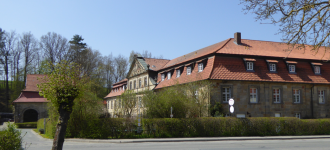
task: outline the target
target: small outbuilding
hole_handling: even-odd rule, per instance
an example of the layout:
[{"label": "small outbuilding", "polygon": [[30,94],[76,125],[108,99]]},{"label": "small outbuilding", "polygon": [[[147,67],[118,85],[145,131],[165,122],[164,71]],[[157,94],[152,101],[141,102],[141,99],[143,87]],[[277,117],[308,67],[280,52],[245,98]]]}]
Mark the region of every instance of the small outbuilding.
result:
[{"label": "small outbuilding", "polygon": [[21,93],[19,97],[14,101],[13,102],[15,110],[14,115],[14,119],[15,123],[30,122],[35,122],[39,120],[37,119],[49,117],[48,116],[47,107],[47,103],[48,103],[47,99],[39,95],[39,90],[37,86],[37,84],[43,83],[41,79],[45,77],[45,75],[29,74],[26,78],[26,87]]}]

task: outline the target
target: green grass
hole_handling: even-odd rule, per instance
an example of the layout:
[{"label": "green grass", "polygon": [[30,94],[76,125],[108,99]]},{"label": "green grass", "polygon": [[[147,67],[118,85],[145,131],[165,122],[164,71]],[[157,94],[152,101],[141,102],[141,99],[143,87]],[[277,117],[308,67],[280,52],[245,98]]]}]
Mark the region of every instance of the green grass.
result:
[{"label": "green grass", "polygon": [[39,134],[41,133],[37,130],[39,129],[33,129],[33,131],[40,135],[44,138],[50,139],[54,139],[52,137],[46,134]]}]

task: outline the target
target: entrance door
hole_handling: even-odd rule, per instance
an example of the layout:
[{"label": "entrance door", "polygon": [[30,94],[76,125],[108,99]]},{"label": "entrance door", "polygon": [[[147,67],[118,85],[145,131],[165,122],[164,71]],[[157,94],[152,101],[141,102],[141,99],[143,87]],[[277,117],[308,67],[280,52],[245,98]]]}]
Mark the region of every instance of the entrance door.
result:
[{"label": "entrance door", "polygon": [[38,120],[38,112],[36,110],[32,109],[29,109],[25,111],[24,114],[23,118],[23,122],[37,122]]}]

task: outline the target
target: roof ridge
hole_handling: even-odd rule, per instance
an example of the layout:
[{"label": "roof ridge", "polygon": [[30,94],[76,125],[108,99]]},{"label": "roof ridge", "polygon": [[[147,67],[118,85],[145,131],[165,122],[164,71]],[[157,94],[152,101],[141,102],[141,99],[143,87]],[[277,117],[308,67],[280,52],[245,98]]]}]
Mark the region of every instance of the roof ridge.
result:
[{"label": "roof ridge", "polygon": [[162,60],[171,60],[169,59],[162,59],[154,58],[150,58],[142,57],[145,59],[149,59]]}]

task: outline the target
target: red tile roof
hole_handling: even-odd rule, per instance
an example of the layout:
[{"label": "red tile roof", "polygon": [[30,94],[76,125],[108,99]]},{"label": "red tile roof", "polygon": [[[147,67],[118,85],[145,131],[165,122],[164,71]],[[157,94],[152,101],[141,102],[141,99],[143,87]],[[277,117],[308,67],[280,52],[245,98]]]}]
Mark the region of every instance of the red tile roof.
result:
[{"label": "red tile roof", "polygon": [[124,93],[125,90],[119,90],[115,92],[115,90],[113,90],[105,97],[103,98],[107,98],[119,96],[123,93]]},{"label": "red tile roof", "polygon": [[230,39],[226,39],[228,40],[223,41],[207,47],[200,49],[185,55],[174,59],[169,61],[162,69],[170,67],[174,65],[175,65],[187,62],[194,59],[198,58],[214,53],[223,47]]},{"label": "red tile roof", "polygon": [[[301,48],[297,48],[297,46],[293,49],[285,43],[275,42],[264,41],[252,40],[243,39],[241,40],[242,44],[238,45],[233,42],[234,40],[232,37],[227,44],[222,48],[218,51],[215,53],[222,54],[228,54],[243,55],[264,56],[272,57],[291,58],[299,59],[320,60],[328,60],[330,57],[330,53],[328,48],[326,52],[325,51],[326,47],[322,47],[318,50],[317,54],[316,51],[312,51],[312,46],[307,45],[306,44],[305,49]],[[288,50],[292,50],[291,52]]]},{"label": "red tile roof", "polygon": [[158,78],[157,83],[159,83],[156,87],[155,89],[159,89],[165,87],[177,84],[189,83],[190,82],[208,79],[212,70],[214,62],[214,57],[212,57],[210,58],[205,60],[204,69],[202,72],[198,72],[198,63],[194,63],[194,66],[190,75],[187,75],[187,67],[185,66],[183,66],[179,69],[181,69],[181,76],[177,78],[176,75],[176,70],[172,70],[172,74],[171,79],[168,80],[167,78],[167,74],[164,75],[166,76],[164,81],[161,81],[161,74],[158,74]]},{"label": "red tile roof", "polygon": [[39,84],[43,82],[42,80],[45,76],[46,78],[46,75],[36,74],[28,74],[26,77],[26,88],[22,91],[37,91],[35,92],[39,91],[38,86],[37,88],[37,84]]},{"label": "red tile roof", "polygon": [[[311,83],[330,83],[330,76],[325,76],[330,74],[330,63],[322,63],[321,70],[321,75],[315,75],[309,61],[319,61],[321,60],[326,61],[330,58],[330,54],[324,46],[320,48],[316,54],[312,49],[312,46],[306,45],[304,49],[296,47],[292,48],[285,43],[251,40],[241,39],[242,44],[238,45],[234,43],[234,39],[231,38],[226,40],[199,50],[195,51],[183,56],[174,59],[170,61],[163,67],[161,72],[158,75],[158,84],[155,89],[157,89],[173,85],[207,79],[235,80],[256,81],[288,82]],[[205,56],[215,56],[214,58],[208,60],[208,64],[202,74],[197,72],[197,65],[194,67],[191,75],[186,75],[186,66],[205,58]],[[243,59],[241,57],[249,58],[250,61],[255,61],[254,72],[250,72],[246,71]],[[270,73],[268,69],[266,61],[277,63],[278,67],[277,73]],[[290,74],[287,69],[286,63],[292,63],[296,64],[296,74]],[[161,73],[165,73],[172,70],[172,79],[167,80],[167,76],[164,81],[161,81]],[[176,79],[176,71],[173,70],[181,67],[184,68],[180,77]],[[321,63],[316,63],[314,63],[321,66]],[[260,59],[261,55],[265,59]],[[238,57],[230,57],[229,55],[234,56]],[[289,59],[289,62],[284,60]],[[292,50],[291,52],[287,50]]]},{"label": "red tile roof", "polygon": [[39,95],[39,93],[37,92],[22,91],[19,97],[14,101],[12,102],[15,103],[19,103],[34,102],[48,102],[47,99]]},{"label": "red tile roof", "polygon": [[315,75],[309,62],[303,61],[297,61],[296,68],[296,74],[289,74],[285,61],[281,60],[277,63],[277,73],[270,73],[267,67],[267,64],[264,59],[256,59],[254,66],[255,72],[248,72],[245,67],[242,58],[232,57],[226,57],[216,56],[214,64],[213,72],[211,74],[210,79],[231,80],[259,81],[285,82],[311,83],[330,83],[330,64],[328,63],[321,66],[321,75]]},{"label": "red tile roof", "polygon": [[151,69],[155,71],[156,71],[162,68],[165,64],[169,62],[171,60],[161,59],[145,58],[144,57],[145,62],[150,65],[149,69]]}]

